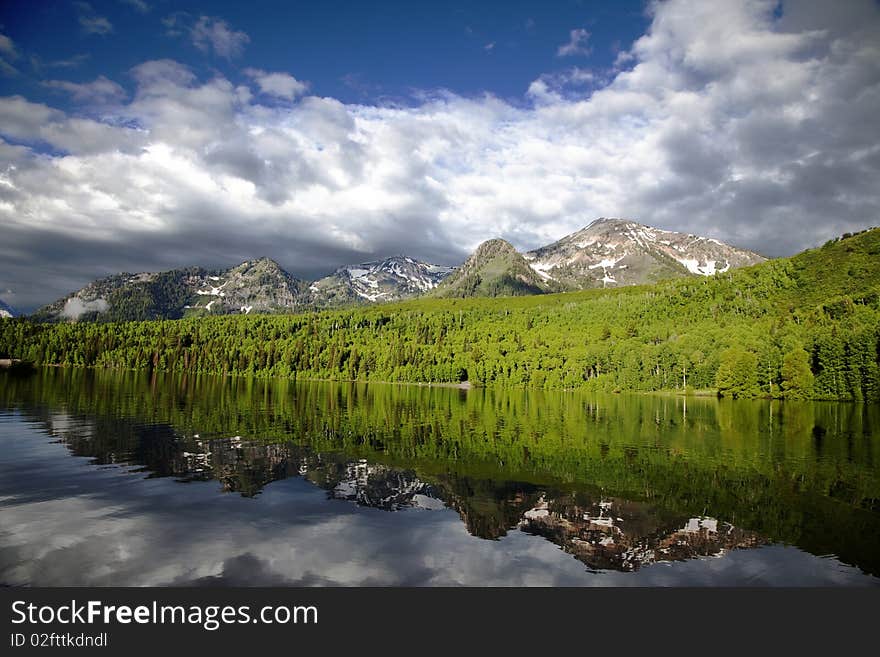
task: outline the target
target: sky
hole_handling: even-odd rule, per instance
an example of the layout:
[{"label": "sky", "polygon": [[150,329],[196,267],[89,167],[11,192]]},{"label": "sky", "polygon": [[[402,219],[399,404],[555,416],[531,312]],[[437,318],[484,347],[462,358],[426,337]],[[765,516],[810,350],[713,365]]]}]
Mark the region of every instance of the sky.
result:
[{"label": "sky", "polygon": [[623,217],[658,227],[706,235],[771,256],[789,255],[846,232],[880,224],[880,2],[873,0],[590,2],[586,0],[479,2],[194,2],[163,0],[4,0],[0,6],[0,299],[26,312],[112,272],[158,271],[183,266],[225,267],[269,255],[298,278],[314,279],[341,266],[399,254],[454,266],[486,238],[503,237],[523,251],[549,243],[602,217]]}]

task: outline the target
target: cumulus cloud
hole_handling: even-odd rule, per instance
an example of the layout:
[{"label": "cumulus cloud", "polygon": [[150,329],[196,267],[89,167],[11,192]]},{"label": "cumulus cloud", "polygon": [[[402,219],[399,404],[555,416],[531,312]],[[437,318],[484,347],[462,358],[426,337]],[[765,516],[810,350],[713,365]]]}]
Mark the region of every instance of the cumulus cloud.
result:
[{"label": "cumulus cloud", "polygon": [[19,55],[13,41],[5,35],[0,34],[0,74],[11,77],[19,74],[18,69],[9,62],[13,60],[18,59]]},{"label": "cumulus cloud", "polygon": [[[651,5],[651,28],[629,48],[624,71],[570,69],[542,76],[531,84],[522,103],[487,96],[464,98],[448,92],[423,94],[413,106],[360,105],[307,95],[283,75],[264,89],[257,70],[250,73],[261,94],[218,73],[206,80],[171,60],[148,61],[133,69],[134,95],[101,120],[78,117],[21,97],[0,99],[0,221],[2,227],[0,287],[16,288],[23,309],[46,302],[103,274],[189,265],[226,266],[260,255],[270,255],[300,277],[322,276],[340,265],[401,252],[445,264],[456,264],[483,239],[502,235],[524,250],[546,244],[602,216],[623,216],[661,227],[707,235],[771,255],[790,254],[839,234],[878,223],[880,172],[880,9],[870,0],[837,4],[833,16],[822,3],[783,4],[781,15],[772,1],[710,3],[675,0]],[[264,103],[267,89],[286,94],[297,103]],[[49,144],[59,152],[48,155],[38,144]]]},{"label": "cumulus cloud", "polygon": [[297,79],[290,74],[279,72],[268,73],[259,69],[247,68],[244,72],[255,81],[261,92],[267,95],[288,100],[292,100],[306,92],[308,88],[308,84]]},{"label": "cumulus cloud", "polygon": [[[71,116],[43,104],[30,102],[20,96],[0,98],[0,136],[5,139],[26,144],[44,144],[66,153],[76,153],[79,159],[65,159],[61,157],[46,159],[34,156],[33,152],[28,156],[22,155],[26,152],[20,149],[3,149],[0,163],[6,172],[0,175],[0,200],[6,195],[13,195],[16,188],[5,176],[13,174],[24,175],[25,168],[48,166],[47,174],[52,172],[56,175],[69,167],[88,163],[88,158],[102,152],[130,152],[141,144],[144,136],[140,131],[116,126],[105,122]],[[67,201],[66,197],[57,199],[57,205],[64,205]],[[0,213],[0,220],[5,223],[6,217]],[[53,221],[50,217],[45,217],[51,225]]]},{"label": "cumulus cloud", "polygon": [[585,29],[579,28],[570,30],[569,41],[561,46],[557,49],[557,56],[562,57],[581,55],[588,55],[591,51],[587,44],[591,34]]},{"label": "cumulus cloud", "polygon": [[205,16],[201,16],[190,31],[191,38],[194,45],[205,52],[210,52],[227,59],[232,59],[241,55],[250,38],[245,32],[233,30],[223,19]]},{"label": "cumulus cloud", "polygon": [[78,20],[82,30],[85,34],[104,35],[113,32],[113,25],[107,18],[96,14],[93,7],[88,2],[75,2],[74,4],[78,10],[79,14]]},{"label": "cumulus cloud", "polygon": [[597,76],[590,70],[574,67],[567,70],[555,73],[542,75],[531,83],[527,90],[526,95],[536,102],[542,104],[559,103],[567,99],[576,100],[583,97],[587,86],[597,82]]},{"label": "cumulus cloud", "polygon": [[91,82],[85,83],[77,83],[61,80],[50,80],[43,83],[47,87],[60,90],[69,93],[74,100],[83,103],[105,104],[124,100],[126,93],[121,86],[102,75]]}]

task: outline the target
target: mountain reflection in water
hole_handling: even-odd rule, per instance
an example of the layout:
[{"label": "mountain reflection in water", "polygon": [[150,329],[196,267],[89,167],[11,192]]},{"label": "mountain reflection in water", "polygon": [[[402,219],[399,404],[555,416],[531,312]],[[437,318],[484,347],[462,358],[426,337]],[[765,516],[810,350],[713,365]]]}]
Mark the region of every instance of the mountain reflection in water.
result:
[{"label": "mountain reflection in water", "polygon": [[[457,513],[470,536],[495,541],[513,534],[550,542],[586,566],[585,577],[612,571],[633,575],[648,564],[682,562],[699,557],[726,557],[735,552],[783,543],[817,556],[834,555],[835,573],[845,572],[845,583],[871,584],[880,570],[880,516],[877,502],[880,479],[874,461],[878,409],[856,405],[723,402],[659,397],[590,397],[562,393],[437,389],[414,387],[182,378],[48,370],[29,378],[0,379],[0,407],[37,425],[74,454],[99,465],[118,465],[152,479],[169,477],[179,482],[219,482],[221,489],[251,499],[256,514],[261,494],[273,482],[296,478],[325,491],[327,502],[389,511],[450,509]],[[692,584],[685,575],[663,583]],[[0,573],[10,568],[0,551]],[[799,584],[797,573],[782,583]]]}]

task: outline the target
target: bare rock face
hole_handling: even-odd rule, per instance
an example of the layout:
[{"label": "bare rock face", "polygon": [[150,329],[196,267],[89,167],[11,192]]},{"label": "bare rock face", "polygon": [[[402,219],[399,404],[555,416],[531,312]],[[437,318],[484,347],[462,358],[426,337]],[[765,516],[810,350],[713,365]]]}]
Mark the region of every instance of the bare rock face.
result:
[{"label": "bare rock face", "polygon": [[[403,256],[342,267],[325,277],[311,283],[295,278],[269,257],[246,261],[228,270],[211,270],[195,267],[156,273],[116,274],[96,281],[36,311],[30,318],[39,321],[124,321],[177,318],[213,314],[283,313],[348,305],[390,302],[427,294],[439,297],[485,297],[527,295],[590,288],[652,283],[660,279],[688,276],[708,276],[764,261],[763,256],[707,238],[667,231],[620,219],[599,219],[585,228],[544,247],[520,255],[505,239],[486,240],[459,268],[431,264]],[[0,301],[0,317],[14,316],[14,311]]]},{"label": "bare rock face", "polygon": [[753,252],[733,247],[714,239],[659,229],[626,220],[600,218],[586,227],[551,244],[526,253],[525,257],[532,269],[547,282],[555,282],[569,289],[580,289],[652,283],[662,279],[686,276],[709,276],[736,268],[764,262],[765,258]]},{"label": "bare rock face", "polygon": [[36,311],[31,318],[40,321],[127,321],[157,319],[174,319],[193,315],[216,314],[247,314],[251,312],[289,312],[307,304],[304,294],[307,284],[294,278],[271,259],[262,258],[254,261],[247,261],[228,270],[208,270],[196,267],[156,273],[118,274],[95,281],[63,298]]},{"label": "bare rock face", "polygon": [[[200,302],[204,299],[204,306],[213,312],[250,314],[251,312],[264,313],[291,311],[306,305],[305,292],[307,284],[293,277],[276,262],[268,258],[247,261],[213,278],[205,288],[195,290]],[[190,309],[200,307],[191,305]]]},{"label": "bare rock face", "polygon": [[127,321],[157,319],[171,319],[212,314],[288,313],[348,304],[393,301],[425,293],[438,285],[453,269],[400,256],[380,261],[341,268],[332,275],[310,284],[294,277],[272,259],[264,258],[246,261],[228,270],[209,270],[195,267],[158,273],[118,274],[97,280],[67,296],[37,310],[31,317],[38,321]]},{"label": "bare rock face", "polygon": [[309,298],[314,305],[321,307],[362,302],[389,302],[423,294],[432,290],[454,271],[454,268],[426,263],[404,256],[394,256],[387,259],[339,268],[334,273],[311,284]]}]

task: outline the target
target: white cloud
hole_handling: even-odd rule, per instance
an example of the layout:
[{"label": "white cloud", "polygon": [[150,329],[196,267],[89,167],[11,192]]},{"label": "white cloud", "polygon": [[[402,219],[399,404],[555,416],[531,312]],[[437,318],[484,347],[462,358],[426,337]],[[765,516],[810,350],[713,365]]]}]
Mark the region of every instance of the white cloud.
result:
[{"label": "white cloud", "polygon": [[144,0],[120,0],[121,3],[129,6],[141,13],[147,13],[151,11],[152,7]]},{"label": "white cloud", "polygon": [[67,92],[78,102],[104,104],[122,101],[126,96],[124,88],[104,76],[100,76],[93,81],[86,83],[77,83],[61,80],[50,80],[43,83],[45,86]]},{"label": "white cloud", "polygon": [[19,74],[19,71],[12,65],[7,62],[0,56],[0,74],[9,77],[15,76]]},{"label": "white cloud", "polygon": [[19,55],[13,41],[5,35],[0,34],[0,75],[11,77],[19,75],[18,69],[9,62],[18,59]]},{"label": "white cloud", "polygon": [[0,98],[0,133],[7,137],[18,140],[28,140],[38,136],[41,127],[53,121],[64,119],[64,113],[41,104],[32,103],[20,96]]},{"label": "white cloud", "polygon": [[74,4],[79,12],[78,20],[82,29],[85,34],[105,35],[113,32],[113,25],[107,18],[96,14],[92,6],[86,2],[75,2]]},{"label": "white cloud", "polygon": [[86,53],[78,54],[66,59],[47,62],[43,62],[39,57],[32,55],[31,59],[33,67],[38,70],[44,67],[51,68],[55,68],[68,69],[77,68],[90,59],[90,55]]},{"label": "white cloud", "polygon": [[232,59],[241,55],[250,38],[245,32],[233,30],[223,19],[205,16],[201,16],[192,28],[190,34],[194,45],[201,50],[212,53],[227,59]]},{"label": "white cloud", "polygon": [[587,44],[591,34],[585,29],[579,28],[570,30],[569,41],[561,46],[557,49],[557,56],[561,57],[581,55],[588,55],[591,51]]},{"label": "white cloud", "polygon": [[[624,216],[667,228],[704,234],[774,255],[792,253],[840,233],[877,223],[880,207],[880,11],[872,1],[839,4],[832,22],[825,9],[802,3],[784,6],[781,18],[774,17],[775,2],[694,3],[677,0],[652,6],[652,27],[632,46],[627,70],[611,75],[576,68],[542,76],[528,88],[529,105],[490,97],[463,98],[450,93],[426,95],[412,107],[345,104],[333,99],[304,96],[285,74],[251,72],[261,91],[298,99],[296,104],[269,103],[221,75],[202,81],[188,68],[170,60],[146,62],[132,70],[136,93],[102,121],[78,118],[17,96],[0,101],[0,134],[12,144],[50,143],[65,154],[53,156],[0,142],[0,223],[3,227],[1,286],[17,289],[24,309],[111,271],[232,263],[258,255],[272,255],[300,276],[317,276],[339,265],[400,252],[453,265],[485,238],[504,236],[521,248],[534,248],[579,228],[599,216]],[[51,268],[52,291],[37,288],[33,262]],[[275,75],[281,86],[263,88],[259,77]]]},{"label": "white cloud", "polygon": [[105,35],[111,33],[113,30],[113,26],[107,18],[99,16],[88,16],[84,17],[80,17],[79,22],[86,34]]},{"label": "white cloud", "polygon": [[8,37],[6,35],[0,34],[0,53],[6,57],[13,59],[17,59],[18,54],[13,41]]},{"label": "white cloud", "polygon": [[248,68],[243,72],[255,81],[261,92],[267,95],[289,100],[291,100],[305,93],[308,88],[308,84],[297,79],[290,74],[279,72],[275,72],[269,73],[258,69]]},{"label": "white cloud", "polygon": [[[43,104],[33,103],[19,96],[0,98],[0,138],[31,145],[49,145],[53,150],[77,154],[73,156],[49,158],[26,156],[27,151],[17,148],[0,150],[0,170],[5,169],[5,175],[0,174],[0,224],[5,224],[8,218],[4,211],[9,212],[13,206],[1,206],[5,195],[19,198],[18,190],[7,177],[11,172],[34,185],[32,200],[47,204],[42,212],[30,219],[62,233],[66,230],[63,220],[44,209],[68,207],[70,203],[68,196],[74,191],[62,184],[62,172],[84,167],[91,169],[93,157],[100,153],[137,151],[143,143],[144,134],[137,130],[115,126],[102,121],[68,116]],[[30,178],[31,174],[51,176],[50,185],[56,181],[61,186],[53,191],[38,192],[39,178]],[[82,180],[83,192],[88,193],[91,188],[89,180]],[[23,219],[9,221],[10,229]],[[101,197],[110,198],[110,193],[101,192]],[[23,216],[25,224],[29,220]]]},{"label": "white cloud", "polygon": [[109,303],[105,299],[101,298],[90,301],[84,301],[74,296],[66,302],[61,312],[64,317],[75,320],[85,313],[92,312],[106,312],[109,307]]}]

